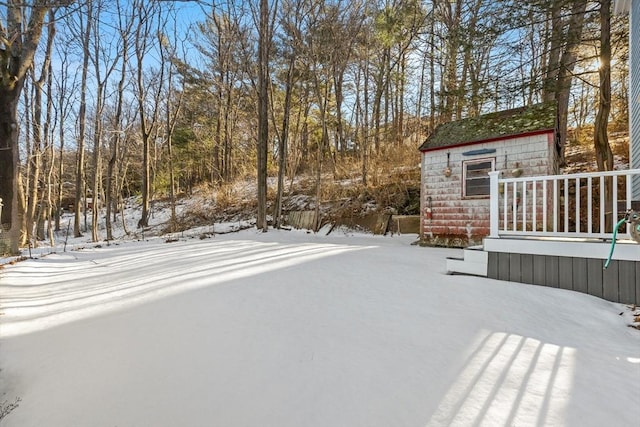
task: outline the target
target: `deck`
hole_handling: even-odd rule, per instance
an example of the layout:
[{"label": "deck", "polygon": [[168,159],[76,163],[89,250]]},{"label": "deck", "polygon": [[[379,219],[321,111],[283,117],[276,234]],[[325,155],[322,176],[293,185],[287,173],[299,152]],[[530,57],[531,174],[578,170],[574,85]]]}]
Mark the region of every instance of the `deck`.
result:
[{"label": "deck", "polygon": [[[448,273],[474,274],[502,280],[556,287],[578,291],[621,303],[640,304],[640,245],[632,239],[630,224],[620,222],[630,208],[638,209],[637,201],[632,198],[631,183],[635,176],[640,176],[640,168],[618,171],[512,178],[501,178],[498,171],[490,173],[490,235],[484,239],[482,247],[465,249],[463,260],[450,260],[447,264]],[[615,238],[616,244],[608,267],[604,268],[611,251],[611,243]]]}]

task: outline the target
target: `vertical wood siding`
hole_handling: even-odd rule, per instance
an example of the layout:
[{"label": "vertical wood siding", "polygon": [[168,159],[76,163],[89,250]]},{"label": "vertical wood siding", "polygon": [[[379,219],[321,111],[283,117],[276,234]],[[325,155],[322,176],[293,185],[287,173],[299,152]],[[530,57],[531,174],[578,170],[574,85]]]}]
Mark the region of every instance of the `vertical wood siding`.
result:
[{"label": "vertical wood siding", "polygon": [[[631,2],[630,25],[630,81],[629,85],[630,93],[630,109],[629,113],[630,133],[631,168],[640,168],[640,0],[634,0]],[[633,182],[633,200],[640,200],[640,176],[635,176]]]},{"label": "vertical wood siding", "polygon": [[517,254],[489,252],[488,265],[488,277],[495,279],[560,288],[585,293],[611,301],[627,304],[635,304],[640,305],[640,261],[629,261],[613,260],[607,269],[603,269],[604,260],[572,257],[525,254]]}]

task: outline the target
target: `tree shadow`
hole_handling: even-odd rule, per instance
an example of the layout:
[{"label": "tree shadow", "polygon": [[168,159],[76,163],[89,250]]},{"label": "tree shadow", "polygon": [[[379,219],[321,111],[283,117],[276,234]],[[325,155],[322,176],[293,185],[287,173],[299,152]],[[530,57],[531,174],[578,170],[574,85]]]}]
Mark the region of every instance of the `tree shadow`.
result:
[{"label": "tree shadow", "polygon": [[121,249],[108,248],[77,252],[73,257],[52,255],[32,262],[22,263],[2,272],[2,283],[0,287],[0,336],[19,335],[147,302],[179,293],[224,283],[235,279],[257,275],[350,251],[367,249],[363,246],[331,244],[285,244],[248,241],[193,241],[157,245],[151,248],[144,246],[143,252],[138,244]]}]

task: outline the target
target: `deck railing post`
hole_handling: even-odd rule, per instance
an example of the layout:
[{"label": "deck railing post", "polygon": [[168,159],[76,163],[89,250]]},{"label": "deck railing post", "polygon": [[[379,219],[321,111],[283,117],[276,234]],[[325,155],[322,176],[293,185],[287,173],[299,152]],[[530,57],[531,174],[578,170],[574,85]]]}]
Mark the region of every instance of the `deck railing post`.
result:
[{"label": "deck railing post", "polygon": [[500,171],[493,171],[489,172],[490,180],[490,233],[489,237],[495,238],[499,238],[499,181]]}]

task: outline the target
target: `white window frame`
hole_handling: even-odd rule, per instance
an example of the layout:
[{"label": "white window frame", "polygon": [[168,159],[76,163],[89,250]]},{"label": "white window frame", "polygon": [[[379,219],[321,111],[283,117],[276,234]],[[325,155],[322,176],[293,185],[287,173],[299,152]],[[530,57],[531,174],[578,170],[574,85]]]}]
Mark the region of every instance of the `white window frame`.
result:
[{"label": "white window frame", "polygon": [[[491,158],[484,158],[480,159],[466,160],[462,162],[463,181],[462,182],[462,194],[463,198],[475,199],[482,198],[490,198],[489,185],[489,177],[488,172],[495,171],[496,160],[495,156]],[[491,169],[487,171],[486,181],[487,183],[487,193],[485,194],[467,195],[467,171],[468,166],[473,165],[484,163],[488,163],[489,161],[491,164]],[[478,177],[474,179],[486,179],[483,177]]]}]

